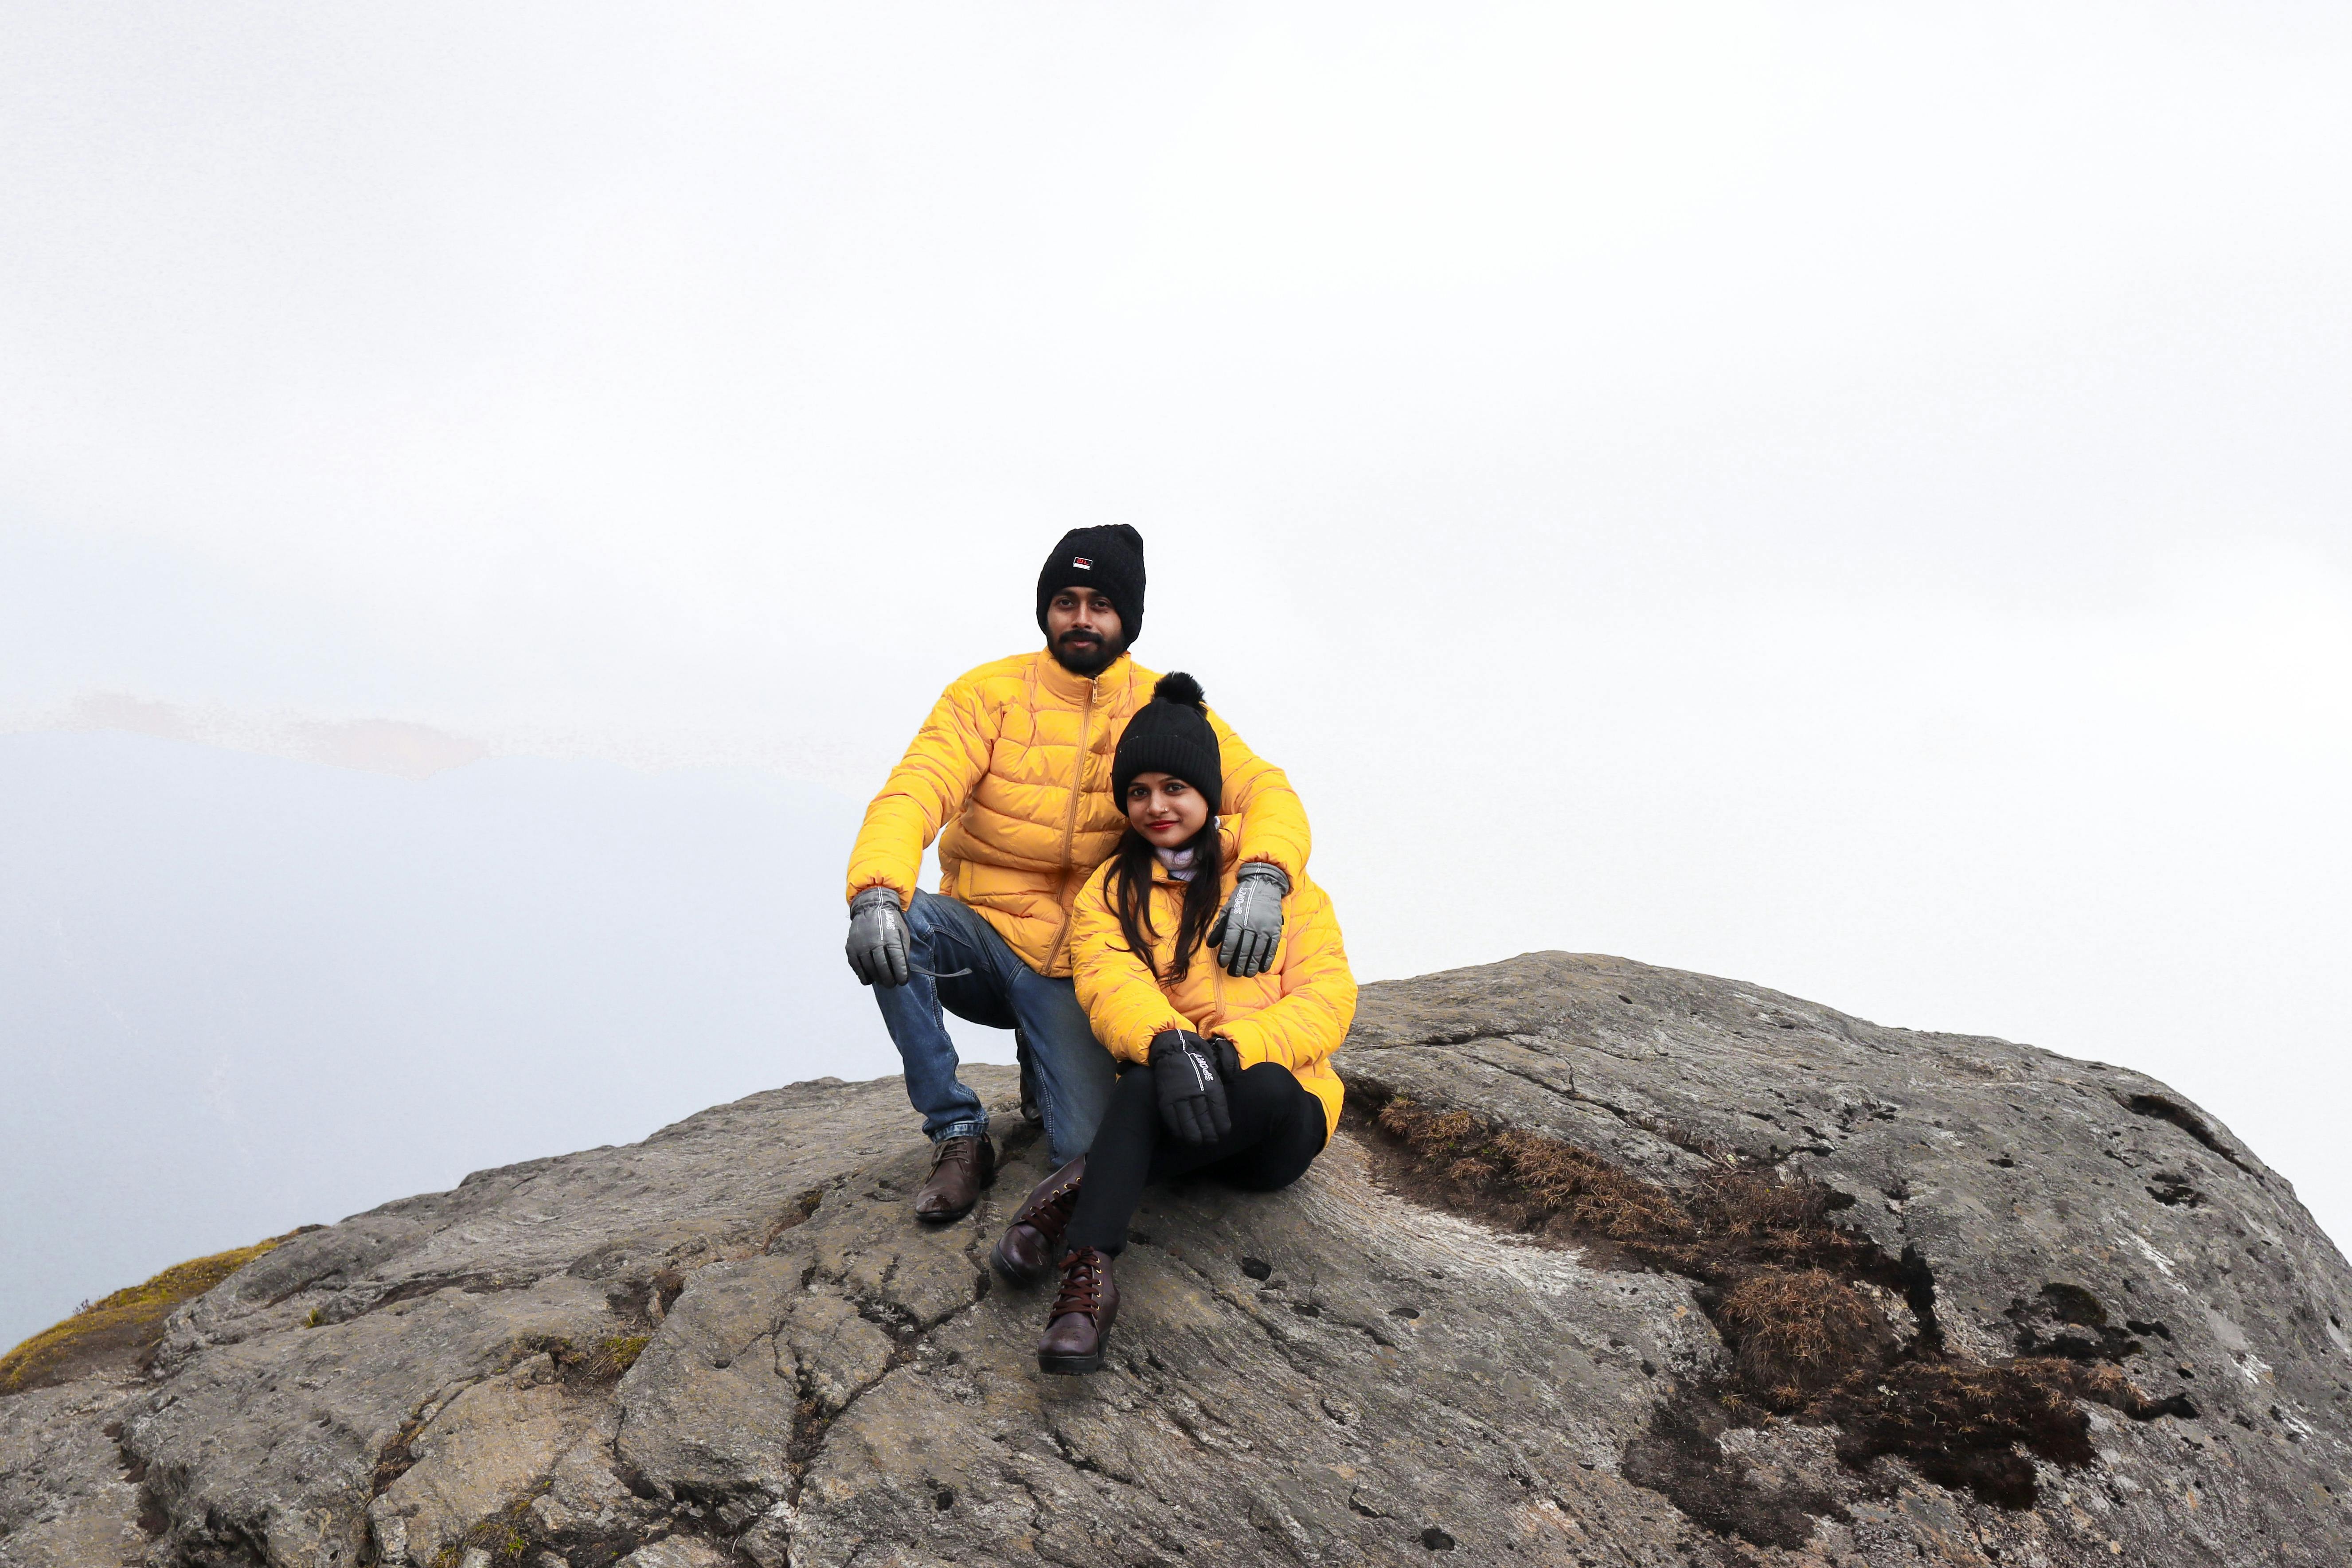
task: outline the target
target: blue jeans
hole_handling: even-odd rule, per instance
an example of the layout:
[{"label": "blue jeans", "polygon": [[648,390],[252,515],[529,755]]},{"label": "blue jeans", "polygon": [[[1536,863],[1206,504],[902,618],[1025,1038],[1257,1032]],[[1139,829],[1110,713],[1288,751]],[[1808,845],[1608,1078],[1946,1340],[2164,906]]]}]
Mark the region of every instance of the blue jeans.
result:
[{"label": "blue jeans", "polygon": [[[1027,1043],[1052,1159],[1058,1166],[1087,1150],[1109,1101],[1117,1064],[1096,1039],[1069,978],[1047,978],[1032,970],[975,910],[955,900],[918,889],[908,910],[910,965],[920,971],[906,985],[872,988],[888,1032],[901,1057],[910,1101],[924,1117],[924,1132],[932,1139],[986,1133],[988,1113],[976,1094],[958,1079],[958,1052],[943,1021],[942,1007],[970,1022],[1000,1028],[1017,1028]],[[969,974],[937,979],[968,968]]]}]

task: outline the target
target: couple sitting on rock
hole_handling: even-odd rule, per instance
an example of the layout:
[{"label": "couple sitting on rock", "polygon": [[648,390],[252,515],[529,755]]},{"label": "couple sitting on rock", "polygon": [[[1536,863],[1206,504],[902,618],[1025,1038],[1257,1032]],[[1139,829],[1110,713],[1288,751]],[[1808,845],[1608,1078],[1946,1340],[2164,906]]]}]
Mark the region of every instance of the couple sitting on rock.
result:
[{"label": "couple sitting on rock", "polygon": [[[1119,1300],[1110,1268],[1148,1180],[1196,1173],[1258,1191],[1283,1187],[1303,1173],[1336,1128],[1343,1092],[1329,1060],[1351,1022],[1357,994],[1330,903],[1305,874],[1310,837],[1303,809],[1282,772],[1258,758],[1203,705],[1201,686],[1182,672],[1155,679],[1126,655],[1142,626],[1145,575],[1140,534],[1123,525],[1074,530],[1055,546],[1037,581],[1037,615],[1046,648],[982,666],[950,685],[866,813],[848,871],[850,966],[875,992],[935,1153],[915,1212],[941,1224],[965,1215],[996,1172],[984,1105],[958,1078],[959,1058],[941,1013],[1017,1032],[1027,1101],[1033,1081],[1055,1169],[1012,1218],[993,1249],[996,1268],[1021,1283],[1062,1279],[1038,1352],[1043,1371],[1078,1373],[1098,1368]],[[921,857],[937,837],[943,876],[940,895],[917,889]]]}]

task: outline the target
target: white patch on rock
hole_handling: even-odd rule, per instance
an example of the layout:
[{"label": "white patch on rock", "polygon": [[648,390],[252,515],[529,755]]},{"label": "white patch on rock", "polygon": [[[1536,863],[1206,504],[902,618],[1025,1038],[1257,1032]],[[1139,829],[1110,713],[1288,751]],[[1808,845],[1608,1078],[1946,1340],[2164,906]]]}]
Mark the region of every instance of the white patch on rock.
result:
[{"label": "white patch on rock", "polygon": [[2175,1276],[2175,1266],[2172,1260],[2156,1248],[2144,1237],[2135,1232],[2127,1233],[2127,1238],[2136,1249],[2152,1264],[2170,1281]]},{"label": "white patch on rock", "polygon": [[622,1560],[616,1568],[725,1568],[728,1558],[716,1549],[701,1542],[685,1538],[672,1537],[643,1546]]}]

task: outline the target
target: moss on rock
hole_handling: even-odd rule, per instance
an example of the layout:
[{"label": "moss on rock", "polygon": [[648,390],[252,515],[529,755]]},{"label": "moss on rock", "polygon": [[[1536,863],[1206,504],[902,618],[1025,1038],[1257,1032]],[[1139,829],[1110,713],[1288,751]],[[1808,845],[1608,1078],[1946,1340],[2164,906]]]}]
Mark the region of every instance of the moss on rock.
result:
[{"label": "moss on rock", "polygon": [[162,1334],[163,1322],[173,1310],[216,1287],[247,1263],[300,1233],[300,1229],[249,1246],[176,1264],[144,1281],[83,1306],[72,1316],[27,1340],[0,1358],[0,1396],[53,1385],[108,1369],[128,1370],[142,1365]]}]

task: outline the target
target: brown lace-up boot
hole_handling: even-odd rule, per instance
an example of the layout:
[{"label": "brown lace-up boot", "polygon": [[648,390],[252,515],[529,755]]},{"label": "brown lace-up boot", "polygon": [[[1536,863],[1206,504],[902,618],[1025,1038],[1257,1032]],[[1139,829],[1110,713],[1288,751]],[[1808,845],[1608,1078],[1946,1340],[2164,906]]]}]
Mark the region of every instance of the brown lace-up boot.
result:
[{"label": "brown lace-up boot", "polygon": [[1109,1258],[1092,1247],[1076,1247],[1061,1261],[1062,1285],[1037,1350],[1040,1371],[1049,1373],[1076,1374],[1098,1371],[1118,1310],[1118,1293],[1111,1274]]},{"label": "brown lace-up boot", "polygon": [[946,1137],[936,1143],[931,1173],[915,1198],[915,1213],[926,1222],[943,1223],[961,1218],[973,1207],[980,1190],[993,1183],[996,1163],[993,1142],[986,1135]]},{"label": "brown lace-up boot", "polygon": [[1085,1170],[1085,1155],[1081,1155],[1041,1181],[1012,1219],[991,1253],[996,1268],[1009,1279],[1020,1284],[1033,1285],[1050,1275],[1062,1250],[1063,1237],[1076,1206]]}]

